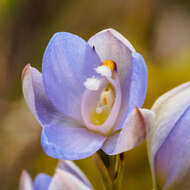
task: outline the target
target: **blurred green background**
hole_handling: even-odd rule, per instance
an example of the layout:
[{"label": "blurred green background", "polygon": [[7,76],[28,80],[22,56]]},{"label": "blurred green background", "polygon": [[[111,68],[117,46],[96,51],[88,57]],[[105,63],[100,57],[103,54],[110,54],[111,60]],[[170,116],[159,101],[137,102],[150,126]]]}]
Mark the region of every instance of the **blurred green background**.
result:
[{"label": "blurred green background", "polygon": [[[24,102],[22,94],[20,77],[23,67],[28,63],[40,69],[43,53],[50,38],[55,32],[62,31],[72,32],[82,37],[86,40],[94,34],[99,31],[106,28],[114,28],[124,35],[134,46],[138,52],[142,53],[148,66],[149,74],[149,87],[144,107],[149,109],[158,96],[177,85],[190,80],[190,0],[140,0],[98,0],[94,1],[82,0],[0,0],[0,110],[0,190],[16,190],[18,187],[19,176],[23,168],[27,169],[33,177],[39,172],[46,172],[53,175],[57,161],[45,155],[42,150],[40,144],[40,127],[37,123]],[[127,153],[125,178],[123,186],[123,190],[138,190],[140,189],[151,190],[151,179],[146,151],[146,143]],[[102,186],[101,179],[95,167],[91,158],[75,162],[82,168],[89,178],[96,189],[101,190]]]}]

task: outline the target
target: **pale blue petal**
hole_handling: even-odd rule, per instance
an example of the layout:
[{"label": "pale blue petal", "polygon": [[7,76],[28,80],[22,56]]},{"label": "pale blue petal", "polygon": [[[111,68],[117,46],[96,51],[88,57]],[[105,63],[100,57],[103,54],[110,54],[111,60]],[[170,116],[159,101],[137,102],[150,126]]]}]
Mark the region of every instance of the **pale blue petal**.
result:
[{"label": "pale blue petal", "polygon": [[127,118],[122,129],[118,132],[107,138],[102,148],[103,151],[108,154],[111,155],[119,154],[126,151],[130,150],[134,148],[144,141],[145,138],[148,132],[150,127],[154,124],[155,114],[151,111],[147,109],[141,109],[135,108],[130,114]]},{"label": "pale blue petal", "polygon": [[190,107],[188,107],[174,126],[161,146],[157,152],[155,156],[155,172],[156,182],[160,188],[164,189],[181,190],[185,190],[190,189],[190,154]]},{"label": "pale blue petal", "polygon": [[143,104],[145,99],[147,88],[148,79],[147,68],[143,58],[139,53],[133,52],[132,55],[132,59],[130,67],[122,88],[122,104],[120,114],[116,124],[115,130],[122,128],[126,119],[132,110],[137,107],[140,108]]},{"label": "pale blue petal", "polygon": [[136,52],[134,48],[128,40],[118,32],[115,30],[111,28],[103,30],[97,33],[89,39],[88,43],[93,47],[99,56],[102,61],[107,60],[107,59],[112,60],[116,63],[117,67],[117,71],[119,75],[120,81],[122,86],[128,72],[129,67],[131,63],[131,60],[132,52]]},{"label": "pale blue petal", "polygon": [[101,64],[101,62],[95,51],[81,38],[73,34],[64,32],[60,32],[55,34],[50,41],[47,47],[43,58],[42,71],[43,79],[46,91],[49,98],[59,111],[65,115],[73,118],[79,121],[81,120],[81,115],[80,111],[81,107],[81,98],[83,93],[85,89],[84,84],[85,80],[89,77],[96,76],[95,68]]},{"label": "pale blue petal", "polygon": [[117,69],[119,76],[122,88],[122,106],[119,118],[115,128],[118,129],[122,128],[125,120],[130,112],[136,107],[140,107],[143,105],[146,94],[147,88],[147,84],[148,78],[146,65],[143,58],[140,54],[136,52],[134,48],[127,39],[115,30],[113,29],[106,29],[100,32],[99,32],[90,38],[88,42],[95,50],[98,54],[102,61],[109,59],[113,60],[117,65]]},{"label": "pale blue petal", "polygon": [[61,120],[63,119],[63,115],[58,112],[52,104],[48,98],[45,93],[44,88],[42,81],[41,73],[36,69],[30,66],[31,65],[26,65],[26,66],[23,71],[22,81],[23,93],[28,106],[33,114],[42,126],[47,125],[54,122],[54,121]]},{"label": "pale blue petal", "polygon": [[70,173],[80,180],[80,181],[86,185],[91,189],[93,189],[91,184],[90,183],[88,179],[76,164],[73,163],[75,162],[68,160],[61,160],[59,163],[59,168],[66,171]]},{"label": "pale blue petal", "polygon": [[188,82],[173,89],[159,97],[152,107],[152,111],[154,111],[156,115],[156,119],[154,124],[147,139],[148,151],[149,158],[153,177],[155,184],[155,173],[154,166],[155,156],[157,152],[179,119],[190,105],[190,82]]},{"label": "pale blue petal", "polygon": [[41,137],[42,146],[45,152],[50,156],[59,159],[72,160],[76,160],[81,159],[87,157],[91,155],[101,148],[102,145],[105,139],[105,137],[89,131],[85,128],[76,127],[74,123],[65,121],[66,122],[59,125],[54,125],[46,127],[43,128],[42,133],[42,139]]},{"label": "pale blue petal", "polygon": [[33,185],[32,180],[30,176],[27,171],[23,170],[20,178],[19,186],[19,190],[33,190]]},{"label": "pale blue petal", "polygon": [[49,175],[41,173],[42,174],[38,174],[35,179],[34,182],[34,190],[48,190],[49,185],[51,182],[51,177]]},{"label": "pale blue petal", "polygon": [[79,180],[75,176],[68,172],[60,169],[57,169],[56,172],[57,173],[53,176],[52,181],[50,185],[48,190],[91,190]]}]

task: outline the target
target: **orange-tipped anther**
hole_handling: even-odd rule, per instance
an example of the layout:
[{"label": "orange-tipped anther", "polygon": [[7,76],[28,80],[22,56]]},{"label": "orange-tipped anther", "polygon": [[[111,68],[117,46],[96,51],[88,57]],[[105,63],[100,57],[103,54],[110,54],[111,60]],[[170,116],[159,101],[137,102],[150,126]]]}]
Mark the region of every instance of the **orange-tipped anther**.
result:
[{"label": "orange-tipped anther", "polygon": [[106,66],[113,72],[114,70],[118,70],[116,68],[116,63],[114,61],[110,60],[106,60],[102,62],[102,65]]}]

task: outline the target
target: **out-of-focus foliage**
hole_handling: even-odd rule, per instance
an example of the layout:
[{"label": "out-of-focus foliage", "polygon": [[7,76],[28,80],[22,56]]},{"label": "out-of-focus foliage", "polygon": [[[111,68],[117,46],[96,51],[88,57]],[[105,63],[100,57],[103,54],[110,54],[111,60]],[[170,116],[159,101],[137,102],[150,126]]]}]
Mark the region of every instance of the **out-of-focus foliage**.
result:
[{"label": "out-of-focus foliage", "polygon": [[[136,48],[144,57],[148,65],[149,73],[149,85],[148,92],[144,107],[150,108],[155,99],[163,93],[177,85],[190,80],[190,53],[190,39],[189,35],[190,31],[190,6],[189,1],[178,1],[144,0],[140,1],[136,0],[112,0],[92,1],[84,0],[76,1],[72,0],[68,1],[48,0],[1,0],[0,3],[0,104],[0,115],[1,119],[0,132],[0,178],[1,190],[16,190],[20,173],[23,168],[26,168],[33,176],[40,172],[44,172],[52,174],[57,163],[57,161],[47,156],[42,152],[40,144],[40,128],[24,103],[22,95],[20,75],[25,64],[30,63],[34,66],[40,68],[44,50],[51,36],[58,31],[66,31],[75,33],[87,40],[91,36],[97,32],[105,28],[111,27],[116,29],[132,42]],[[145,143],[144,144],[127,153],[126,173],[123,188],[128,190],[151,189],[151,178],[146,154]],[[91,158],[75,162],[85,171],[95,188],[101,189],[102,185],[100,177],[95,167]]]}]

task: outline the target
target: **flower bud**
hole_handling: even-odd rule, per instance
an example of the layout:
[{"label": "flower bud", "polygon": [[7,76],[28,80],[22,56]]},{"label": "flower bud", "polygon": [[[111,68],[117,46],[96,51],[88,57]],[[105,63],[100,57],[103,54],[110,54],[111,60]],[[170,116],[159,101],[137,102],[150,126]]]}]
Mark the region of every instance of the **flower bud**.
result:
[{"label": "flower bud", "polygon": [[154,124],[151,129],[148,138],[148,151],[150,163],[151,166],[155,190],[190,190],[190,125],[190,82],[189,82],[177,87],[161,96],[154,104],[152,108],[156,115],[156,118]]}]

